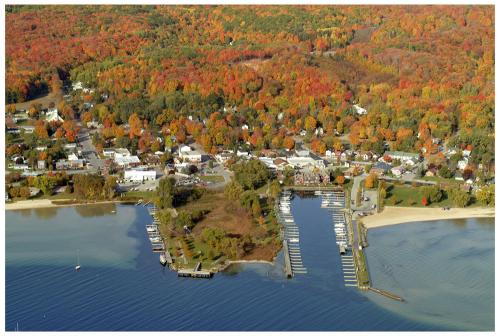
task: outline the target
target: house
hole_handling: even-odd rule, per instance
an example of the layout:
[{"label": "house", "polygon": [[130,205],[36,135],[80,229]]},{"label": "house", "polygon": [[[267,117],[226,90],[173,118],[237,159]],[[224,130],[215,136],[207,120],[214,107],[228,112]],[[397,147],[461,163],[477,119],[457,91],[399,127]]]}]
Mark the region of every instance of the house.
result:
[{"label": "house", "polygon": [[71,160],[63,160],[61,159],[56,162],[56,170],[76,169],[80,169],[84,167],[84,161],[83,159]]},{"label": "house", "polygon": [[44,170],[46,167],[46,161],[44,160],[38,160],[37,165],[37,169],[42,170]]},{"label": "house", "polygon": [[419,159],[419,154],[415,153],[411,153],[399,151],[387,151],[384,153],[384,157],[388,157],[392,160],[399,160],[403,162],[412,159],[416,160],[417,163]]},{"label": "house", "polygon": [[317,129],[316,127],[314,134],[315,132],[315,135],[319,136],[323,135],[324,132],[322,127],[318,127]]},{"label": "house", "polygon": [[124,179],[134,181],[138,181],[140,182],[148,180],[155,180],[156,178],[156,171],[154,170],[147,170],[133,169],[131,170],[125,170],[124,173]]},{"label": "house", "polygon": [[471,153],[471,150],[465,149],[467,150],[463,150],[462,153],[462,155],[465,157],[469,157]]},{"label": "house", "polygon": [[412,167],[418,163],[418,160],[413,158],[412,159],[404,160],[404,164],[407,166]]},{"label": "house", "polygon": [[397,177],[401,176],[404,172],[404,171],[403,167],[399,166],[398,167],[394,167],[391,169],[391,173],[395,176]]},{"label": "house", "polygon": [[462,174],[463,173],[457,172],[455,175],[455,180],[462,181],[464,181]]},{"label": "house", "polygon": [[20,129],[24,130],[25,133],[30,134],[34,133],[35,127],[36,126],[26,125],[22,125],[18,127],[20,127]]},{"label": "house", "polygon": [[307,134],[308,133],[304,130],[301,130],[299,134],[301,136],[306,136]]},{"label": "house", "polygon": [[113,158],[115,154],[115,150],[113,149],[103,149],[103,154],[105,157],[109,157]]},{"label": "house", "polygon": [[359,115],[365,115],[367,114],[367,110],[359,106],[360,105],[355,104],[354,106],[353,104],[353,108],[354,108],[356,113]]},{"label": "house", "polygon": [[76,150],[77,146],[77,144],[75,143],[68,143],[63,146],[64,150],[71,151],[72,151]]},{"label": "house", "polygon": [[70,161],[74,161],[79,159],[77,155],[73,153],[70,153],[68,156],[68,160]]},{"label": "house", "polygon": [[47,146],[37,146],[35,149],[38,151],[45,151],[47,150]]},{"label": "house", "polygon": [[356,157],[360,158],[365,161],[372,159],[373,155],[373,153],[369,151],[363,151],[356,154]]},{"label": "house", "polygon": [[241,127],[242,130],[248,130],[249,128],[250,127],[246,124],[243,124]]},{"label": "house", "polygon": [[458,161],[457,164],[457,168],[461,170],[463,170],[467,167],[468,163],[468,159],[464,158],[464,159]]},{"label": "house", "polygon": [[72,84],[72,87],[73,91],[80,90],[84,89],[83,88],[83,83],[81,82],[76,82]]},{"label": "house", "polygon": [[19,128],[7,128],[7,133],[10,134],[20,134],[21,132]]},{"label": "house", "polygon": [[246,157],[250,156],[249,152],[245,151],[240,151],[238,148],[236,155],[239,157]]},{"label": "house", "polygon": [[391,165],[381,162],[376,162],[370,171],[371,174],[372,172],[380,176],[386,173],[391,169]]},{"label": "house", "polygon": [[310,152],[307,150],[300,150],[296,149],[295,152],[297,156],[302,157],[308,157],[310,156]]},{"label": "house", "polygon": [[27,113],[16,113],[12,118],[13,122],[16,123],[23,121],[25,121],[29,119],[29,117]]},{"label": "house", "polygon": [[202,162],[202,154],[196,150],[192,150],[190,146],[183,145],[179,147],[179,157],[181,158],[185,161],[192,162]]},{"label": "house", "polygon": [[437,175],[437,171],[438,172],[436,167],[431,167],[430,169],[429,167],[425,174],[426,177],[433,177]]},{"label": "house", "polygon": [[65,121],[59,116],[57,108],[52,108],[48,110],[45,116],[47,122],[61,122]]},{"label": "house", "polygon": [[223,164],[232,157],[233,154],[230,152],[221,152],[223,153],[216,154],[215,157],[216,161],[222,164]]}]

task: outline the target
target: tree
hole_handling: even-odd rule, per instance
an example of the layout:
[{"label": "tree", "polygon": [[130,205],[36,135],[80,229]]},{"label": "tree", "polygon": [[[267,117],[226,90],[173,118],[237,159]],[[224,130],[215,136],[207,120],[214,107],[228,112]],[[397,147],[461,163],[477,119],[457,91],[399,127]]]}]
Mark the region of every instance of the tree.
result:
[{"label": "tree", "polygon": [[315,118],[311,116],[307,116],[305,119],[304,126],[307,132],[308,131],[310,134],[316,128],[317,122]]},{"label": "tree", "polygon": [[335,182],[339,185],[343,185],[345,182],[345,177],[342,175],[338,175],[337,177],[336,175]]},{"label": "tree", "polygon": [[475,195],[478,202],[483,205],[493,206],[495,203],[495,189],[494,185],[487,185],[489,186],[484,186],[478,190],[477,191]]},{"label": "tree", "polygon": [[421,187],[421,191],[424,198],[430,203],[436,203],[442,200],[443,194],[442,190],[437,186],[427,186],[425,187]]},{"label": "tree", "polygon": [[421,202],[423,206],[427,206],[428,205],[428,201],[426,197],[423,197],[421,201]]},{"label": "tree", "polygon": [[448,191],[449,196],[453,202],[457,207],[465,207],[469,204],[470,200],[470,195],[466,192],[463,190],[459,188],[453,188]]},{"label": "tree", "polygon": [[252,159],[250,160],[241,162],[233,165],[232,169],[234,173],[235,180],[245,189],[255,189],[260,187],[266,183],[270,176],[267,166],[258,159]]},{"label": "tree", "polygon": [[295,143],[294,139],[290,137],[286,137],[283,142],[284,147],[289,150],[291,150],[295,147]]},{"label": "tree", "polygon": [[34,181],[34,185],[35,187],[40,189],[44,195],[48,195],[52,194],[52,192],[55,186],[55,184],[54,180],[49,177],[45,175],[35,177]]},{"label": "tree", "polygon": [[170,208],[173,206],[175,195],[175,178],[167,177],[160,179],[159,184],[157,188],[157,192],[159,203],[159,207],[162,209]]},{"label": "tree", "polygon": [[116,181],[116,177],[112,176],[108,176],[105,181],[103,189],[104,197],[107,199],[111,199],[114,197],[117,183]]},{"label": "tree", "polygon": [[441,177],[446,178],[451,178],[453,174],[451,170],[445,165],[441,166],[441,167],[438,172]]},{"label": "tree", "polygon": [[374,174],[369,174],[366,179],[365,182],[365,188],[369,189],[374,188],[376,187],[377,181],[378,180],[376,175]]}]

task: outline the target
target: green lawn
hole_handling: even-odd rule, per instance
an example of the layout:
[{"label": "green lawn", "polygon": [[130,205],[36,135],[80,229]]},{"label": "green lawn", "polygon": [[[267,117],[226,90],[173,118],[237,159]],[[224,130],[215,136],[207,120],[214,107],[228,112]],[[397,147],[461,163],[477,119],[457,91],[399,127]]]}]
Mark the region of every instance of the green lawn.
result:
[{"label": "green lawn", "polygon": [[224,177],[220,175],[202,175],[198,177],[202,180],[202,181],[215,183],[219,183],[224,182]]},{"label": "green lawn", "polygon": [[[384,202],[384,206],[401,206],[424,207],[421,202],[423,195],[422,197],[421,187],[416,187],[405,185],[399,185],[389,184],[387,187],[387,196]],[[448,199],[445,191],[445,195],[441,201],[436,203],[432,203],[426,207],[456,207],[451,200],[452,199]],[[480,204],[476,203],[474,197],[472,197],[471,204],[467,205],[470,207],[480,206]],[[391,204],[391,197],[395,197],[396,201],[396,204]]]},{"label": "green lawn", "polygon": [[125,193],[124,192],[124,197],[130,198],[134,198],[141,199],[148,201],[153,201],[156,195],[156,193],[151,191],[129,191]]}]

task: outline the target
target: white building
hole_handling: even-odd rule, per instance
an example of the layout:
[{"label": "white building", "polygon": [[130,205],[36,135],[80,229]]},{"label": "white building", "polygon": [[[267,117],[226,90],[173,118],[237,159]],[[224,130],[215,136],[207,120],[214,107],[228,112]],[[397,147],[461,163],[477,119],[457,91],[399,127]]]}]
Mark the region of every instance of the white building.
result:
[{"label": "white building", "polygon": [[392,174],[397,177],[401,176],[404,172],[404,169],[400,166],[398,167],[393,167],[391,170]]},{"label": "white building", "polygon": [[311,157],[291,157],[287,158],[287,160],[290,165],[295,168],[315,167],[320,168],[325,168],[324,161],[322,160],[316,160]]},{"label": "white building", "polygon": [[48,110],[45,117],[47,122],[52,122],[56,121],[59,122],[63,122],[63,119],[59,116],[57,108],[52,108]]},{"label": "white building", "polygon": [[155,180],[156,178],[156,171],[154,170],[142,170],[134,169],[132,170],[125,170],[124,173],[124,179],[134,181],[138,181],[140,182],[148,180]]},{"label": "white building", "polygon": [[457,162],[457,166],[460,170],[464,170],[467,166],[468,164],[468,160],[466,159],[462,159],[464,160],[461,160]]},{"label": "white building", "polygon": [[353,106],[355,110],[358,115],[365,115],[367,114],[367,110],[355,104],[354,106],[353,104]]},{"label": "white building", "polygon": [[132,166],[136,166],[140,164],[141,163],[140,159],[136,156],[122,156],[115,153],[114,161],[119,167],[123,167],[126,168]]}]

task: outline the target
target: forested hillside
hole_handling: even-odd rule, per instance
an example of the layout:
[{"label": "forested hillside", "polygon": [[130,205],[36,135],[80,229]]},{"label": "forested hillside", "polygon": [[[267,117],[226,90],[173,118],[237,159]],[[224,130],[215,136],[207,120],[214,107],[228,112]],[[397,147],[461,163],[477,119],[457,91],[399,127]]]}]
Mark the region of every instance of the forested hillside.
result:
[{"label": "forested hillside", "polygon": [[[474,148],[471,163],[488,165],[493,162],[494,124],[494,6],[90,6],[7,6],[6,23],[6,102],[11,103],[26,101],[48,90],[58,89],[62,81],[80,82],[96,90],[83,100],[100,102],[84,113],[74,106],[75,117],[87,121],[96,120],[104,125],[103,140],[116,137],[119,142],[135,141],[139,147],[148,148],[154,144],[157,130],[181,143],[190,135],[208,151],[214,153],[218,147],[233,148],[248,142],[253,149],[293,147],[293,137],[303,130],[307,131],[306,140],[316,152],[342,148],[341,136],[346,135],[353,147],[382,153],[386,142],[395,150],[418,152],[424,146],[428,154],[437,152],[437,146],[432,140],[438,138],[453,146]],[[355,114],[352,104],[358,104],[369,112],[365,115]],[[130,129],[127,137],[124,128],[128,122]],[[319,126],[324,134],[314,134]]]}]

